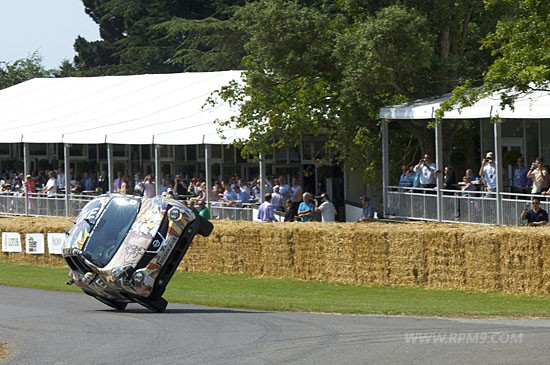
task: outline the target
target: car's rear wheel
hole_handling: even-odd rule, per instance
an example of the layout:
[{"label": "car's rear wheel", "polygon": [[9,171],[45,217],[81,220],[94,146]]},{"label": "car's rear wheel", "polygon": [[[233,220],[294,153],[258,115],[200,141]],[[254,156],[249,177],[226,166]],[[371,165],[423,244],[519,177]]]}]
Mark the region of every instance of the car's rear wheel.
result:
[{"label": "car's rear wheel", "polygon": [[160,313],[164,312],[166,308],[168,303],[164,298],[160,297],[159,298],[153,299],[135,299],[137,303],[155,312]]}]

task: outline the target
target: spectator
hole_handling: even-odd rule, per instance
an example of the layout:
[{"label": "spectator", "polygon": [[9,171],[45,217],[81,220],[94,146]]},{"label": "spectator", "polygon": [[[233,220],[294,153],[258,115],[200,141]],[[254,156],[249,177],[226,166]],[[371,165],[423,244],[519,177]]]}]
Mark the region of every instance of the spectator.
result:
[{"label": "spectator", "polygon": [[122,181],[123,175],[122,171],[117,171],[117,177],[114,181],[113,186],[114,191],[116,192],[120,192],[122,184]]},{"label": "spectator", "polygon": [[480,187],[479,178],[475,176],[473,170],[471,169],[467,169],[463,178],[463,180],[461,184],[462,195],[465,196],[476,195],[475,192],[479,191]]},{"label": "spectator", "polygon": [[98,178],[98,182],[97,182],[99,193],[105,193],[109,191],[108,179],[107,174],[105,170],[103,170],[100,172],[100,176]]},{"label": "spectator", "polygon": [[300,206],[302,201],[303,191],[302,187],[299,184],[297,179],[293,178],[291,182],[290,193],[290,198],[292,202],[292,204],[291,208],[292,212],[291,214],[292,218],[297,215]]},{"label": "spectator", "polygon": [[65,178],[64,167],[60,166],[59,168],[58,166],[58,172],[56,178],[56,182],[57,190],[64,190],[65,188],[65,182],[66,182]]},{"label": "spectator", "polygon": [[335,218],[337,213],[336,209],[326,193],[320,195],[321,203],[319,206],[317,199],[315,202],[316,207],[316,211],[321,213],[321,218],[322,222],[335,222],[336,220]]},{"label": "spectator", "polygon": [[226,204],[226,205],[230,206],[234,205],[234,203],[238,198],[236,193],[234,192],[229,183],[225,183],[224,187],[223,200]]},{"label": "spectator", "polygon": [[156,194],[156,187],[155,182],[152,175],[147,175],[144,179],[144,197],[147,198],[153,198]]},{"label": "spectator", "polygon": [[83,184],[81,181],[77,181],[75,186],[70,189],[73,194],[81,194],[85,189]]},{"label": "spectator", "polygon": [[84,190],[91,191],[93,190],[93,181],[89,173],[88,172],[84,172],[83,175],[82,180],[81,180],[84,187]]},{"label": "spectator", "polygon": [[548,183],[548,175],[547,171],[543,167],[543,157],[537,157],[531,166],[526,176],[532,180],[532,185],[531,194],[538,194],[542,193],[543,189]]},{"label": "spectator", "polygon": [[524,194],[528,193],[528,189],[530,180],[527,176],[529,169],[525,166],[524,161],[524,157],[520,156],[517,160],[517,165],[514,169],[513,174],[513,180],[511,190],[512,193],[517,193]]},{"label": "spectator", "polygon": [[197,208],[199,211],[199,215],[206,219],[210,220],[211,219],[211,215],[208,207],[206,206],[205,201],[198,201],[197,204]]},{"label": "spectator", "polygon": [[270,193],[266,193],[264,196],[264,202],[260,205],[257,218],[262,222],[274,222],[276,221],[274,213],[274,209],[272,203],[271,204],[272,197]]},{"label": "spectator", "polygon": [[420,160],[418,164],[414,168],[414,172],[420,172],[419,180],[421,188],[434,188],[436,185],[435,176],[434,174],[436,170],[436,165],[431,161],[431,157],[429,154],[425,154],[423,159]]},{"label": "spectator", "polygon": [[279,191],[285,201],[288,199],[290,199],[291,192],[290,187],[290,185],[285,182],[285,180],[284,176],[280,176],[278,180],[278,184],[280,189],[280,191]]},{"label": "spectator", "polygon": [[413,187],[414,179],[415,175],[413,171],[410,170],[409,166],[403,164],[402,169],[402,173],[399,180],[399,185],[403,188],[402,191],[406,191],[410,190],[407,188]]},{"label": "spectator", "polygon": [[480,169],[478,173],[482,180],[486,191],[491,192],[496,192],[497,177],[496,170],[496,165],[495,167],[493,152],[488,152],[483,160],[482,160]]},{"label": "spectator", "polygon": [[361,217],[360,216],[359,222],[370,222],[374,220],[374,215],[375,211],[373,207],[373,206],[370,205],[370,197],[366,196],[361,197],[361,198],[363,205]]},{"label": "spectator", "polygon": [[128,177],[124,176],[122,179],[120,191],[120,193],[125,195],[129,195],[133,194],[133,189]]},{"label": "spectator", "polygon": [[176,197],[177,198],[188,194],[187,188],[182,179],[181,175],[178,174],[175,176],[174,187],[173,189]]},{"label": "spectator", "polygon": [[284,212],[285,210],[283,206],[283,198],[281,194],[279,192],[279,187],[280,186],[276,185],[273,188],[273,192],[271,195],[271,203],[276,211]]},{"label": "spectator", "polygon": [[315,205],[311,198],[311,194],[307,192],[302,195],[303,200],[300,204],[298,210],[297,215],[303,223],[304,222],[313,221],[315,217]]},{"label": "spectator", "polygon": [[534,197],[532,200],[532,207],[533,208],[529,209],[529,204],[526,204],[525,208],[521,214],[521,220],[527,220],[527,226],[537,226],[546,225],[548,222],[548,214],[543,208],[542,210],[539,198]]},{"label": "spectator", "polygon": [[444,171],[443,185],[443,189],[455,189],[456,187],[457,182],[456,175],[454,169],[450,166],[445,166]]},{"label": "spectator", "polygon": [[57,181],[55,173],[53,171],[49,171],[48,175],[49,177],[45,187],[41,190],[42,193],[46,193],[48,198],[52,198],[56,196],[57,190]]},{"label": "spectator", "polygon": [[245,191],[241,190],[239,185],[235,185],[234,189],[235,195],[236,193],[237,198],[235,201],[236,204],[245,204],[250,203],[251,197],[249,193]]},{"label": "spectator", "polygon": [[288,198],[285,202],[285,209],[284,222],[291,222],[295,220],[291,219],[291,211],[292,201],[289,199]]}]

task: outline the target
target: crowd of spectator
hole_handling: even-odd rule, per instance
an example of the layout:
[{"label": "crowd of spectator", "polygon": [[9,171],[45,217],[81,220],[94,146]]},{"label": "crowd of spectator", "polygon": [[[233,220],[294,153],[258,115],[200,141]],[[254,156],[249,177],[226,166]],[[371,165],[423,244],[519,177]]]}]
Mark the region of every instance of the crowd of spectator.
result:
[{"label": "crowd of spectator", "polygon": [[[492,196],[490,194],[496,192],[497,182],[497,168],[495,164],[493,152],[487,152],[480,165],[477,176],[472,168],[467,168],[460,182],[457,178],[455,172],[450,165],[445,166],[443,173],[443,184],[444,194],[454,193],[447,190],[455,190],[457,195],[468,197]],[[518,156],[511,180],[510,192],[518,194],[544,195],[550,195],[550,166],[545,165],[542,157],[537,157],[528,169],[525,165],[525,160],[523,156]],[[429,154],[425,154],[423,158],[415,165],[403,165],[399,181],[400,191],[407,192],[419,191],[430,192],[425,190],[414,190],[419,188],[436,189],[436,179],[441,172],[437,170]],[[522,212],[521,219],[526,220],[529,225],[539,225],[530,220],[530,216],[545,222],[549,222],[545,210],[540,208],[540,198],[533,198],[533,206],[536,211],[529,209]]]}]

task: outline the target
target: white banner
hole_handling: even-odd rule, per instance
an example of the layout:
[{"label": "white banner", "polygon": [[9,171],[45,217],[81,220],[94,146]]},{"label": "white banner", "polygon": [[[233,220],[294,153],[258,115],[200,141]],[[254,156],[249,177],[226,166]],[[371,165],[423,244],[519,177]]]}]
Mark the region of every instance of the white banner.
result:
[{"label": "white banner", "polygon": [[29,254],[43,254],[45,253],[44,238],[44,234],[40,233],[34,233],[32,234],[27,234],[25,237],[25,241],[26,253]]},{"label": "white banner", "polygon": [[47,236],[48,246],[48,250],[49,254],[62,254],[62,248],[65,242],[66,237],[66,233],[48,233]]},{"label": "white banner", "polygon": [[2,251],[5,252],[22,252],[22,248],[20,234],[16,232],[3,232],[2,235]]}]

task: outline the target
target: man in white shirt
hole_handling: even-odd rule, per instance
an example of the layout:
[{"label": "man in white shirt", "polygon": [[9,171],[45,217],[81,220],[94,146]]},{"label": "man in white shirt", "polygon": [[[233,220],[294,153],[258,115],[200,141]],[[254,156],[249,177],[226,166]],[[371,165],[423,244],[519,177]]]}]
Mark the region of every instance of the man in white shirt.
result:
[{"label": "man in white shirt", "polygon": [[321,213],[321,218],[322,222],[334,222],[336,221],[335,217],[337,213],[336,209],[326,193],[322,193],[320,197],[322,202],[319,206],[318,200],[315,201],[316,211]]},{"label": "man in white shirt", "polygon": [[42,193],[46,193],[48,198],[50,198],[55,197],[55,196],[57,192],[57,183],[56,179],[55,174],[53,171],[49,171],[48,176],[50,177],[49,178],[46,185],[41,191]]},{"label": "man in white shirt", "polygon": [[420,160],[418,164],[414,168],[414,172],[420,171],[419,181],[421,188],[432,188],[436,187],[435,173],[436,169],[436,164],[431,161],[431,157],[429,154],[425,154],[423,159]]}]

